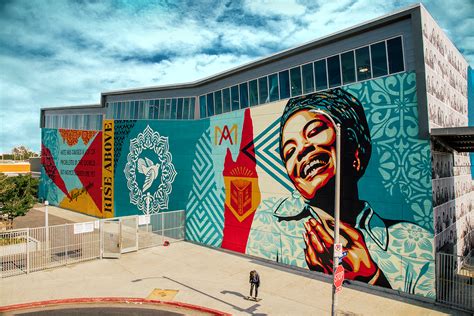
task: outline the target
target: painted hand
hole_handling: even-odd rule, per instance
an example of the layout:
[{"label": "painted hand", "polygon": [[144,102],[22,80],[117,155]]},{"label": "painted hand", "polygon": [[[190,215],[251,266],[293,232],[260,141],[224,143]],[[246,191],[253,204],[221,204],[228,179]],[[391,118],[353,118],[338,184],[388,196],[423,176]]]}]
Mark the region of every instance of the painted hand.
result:
[{"label": "painted hand", "polygon": [[[372,284],[376,282],[380,272],[377,266],[370,256],[362,235],[359,231],[341,222],[340,228],[341,240],[345,251],[347,251],[347,256],[343,258],[342,264],[345,269],[345,278],[367,282]],[[312,218],[304,224],[306,231],[303,236],[306,244],[305,255],[308,266],[311,270],[323,272],[328,274],[332,274],[333,266],[333,247],[334,241],[331,233],[320,223],[316,219]],[[328,228],[333,229],[335,224],[328,222]]]}]

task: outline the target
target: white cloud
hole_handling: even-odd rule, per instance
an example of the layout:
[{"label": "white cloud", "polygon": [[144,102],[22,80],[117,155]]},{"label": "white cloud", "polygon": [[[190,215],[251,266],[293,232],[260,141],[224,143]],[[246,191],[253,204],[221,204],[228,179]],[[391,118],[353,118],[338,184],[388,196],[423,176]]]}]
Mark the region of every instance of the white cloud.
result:
[{"label": "white cloud", "polygon": [[[126,4],[110,1],[81,2],[65,1],[11,1],[0,6],[0,110],[0,152],[7,152],[14,146],[24,144],[38,150],[40,146],[39,107],[99,103],[100,92],[114,90],[194,81],[226,70],[256,59],[318,38],[406,6],[410,2],[355,0],[306,2],[300,1],[248,1],[239,6],[234,2],[203,1],[197,3],[191,2],[168,5],[133,1]],[[473,64],[474,52],[472,36],[474,20],[469,0],[464,0],[453,6],[443,2],[427,1],[426,5],[440,25],[451,31],[450,36]]]},{"label": "white cloud", "polygon": [[244,2],[244,9],[246,9],[250,12],[257,15],[266,16],[282,15],[285,16],[299,16],[305,13],[305,6],[299,4],[293,0],[248,0]]}]

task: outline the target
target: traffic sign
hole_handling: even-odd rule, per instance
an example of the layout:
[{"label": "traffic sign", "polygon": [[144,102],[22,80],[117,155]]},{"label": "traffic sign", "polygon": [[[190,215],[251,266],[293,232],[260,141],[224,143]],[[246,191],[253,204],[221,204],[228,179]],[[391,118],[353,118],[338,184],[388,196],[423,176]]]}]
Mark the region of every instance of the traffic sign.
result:
[{"label": "traffic sign", "polygon": [[342,286],[344,279],[344,269],[342,265],[339,265],[336,270],[335,274],[334,275],[334,286],[336,287],[336,292],[338,292],[338,290],[337,288],[342,287]]},{"label": "traffic sign", "polygon": [[334,256],[337,257],[341,257],[342,253],[342,243],[335,243],[334,246]]}]

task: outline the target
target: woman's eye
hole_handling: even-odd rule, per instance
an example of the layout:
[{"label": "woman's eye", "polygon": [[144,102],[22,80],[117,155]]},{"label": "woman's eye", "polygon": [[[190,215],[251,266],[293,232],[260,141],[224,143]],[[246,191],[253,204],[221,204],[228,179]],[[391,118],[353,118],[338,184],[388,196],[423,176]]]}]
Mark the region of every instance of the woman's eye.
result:
[{"label": "woman's eye", "polygon": [[285,161],[286,161],[292,156],[295,151],[295,148],[293,147],[291,148],[290,149],[286,151],[285,157]]},{"label": "woman's eye", "polygon": [[308,133],[307,136],[309,138],[314,136],[320,131],[321,127],[316,127],[312,128]]}]

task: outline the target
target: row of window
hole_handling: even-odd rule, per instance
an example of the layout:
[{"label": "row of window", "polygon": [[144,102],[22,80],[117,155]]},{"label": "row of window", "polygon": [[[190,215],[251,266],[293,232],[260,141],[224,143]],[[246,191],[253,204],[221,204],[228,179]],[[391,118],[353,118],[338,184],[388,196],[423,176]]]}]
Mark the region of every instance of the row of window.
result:
[{"label": "row of window", "polygon": [[404,71],[404,63],[402,41],[402,36],[390,39],[309,63],[223,89],[199,97],[199,101],[201,118],[274,101],[297,96],[369,79]]},{"label": "row of window", "polygon": [[53,128],[57,129],[59,128],[66,129],[89,130],[102,130],[102,114],[65,114],[63,115],[46,115],[44,125],[45,128]]},{"label": "row of window", "polygon": [[107,103],[107,118],[120,119],[195,119],[195,97],[189,97],[187,98],[174,98],[151,100],[113,102]]},{"label": "row of window", "polygon": [[[402,36],[393,38],[362,47],[272,74],[199,96],[200,117],[202,118],[240,109],[323,90],[404,71],[404,62]],[[106,119],[196,119],[195,108],[196,97],[184,97],[134,101],[110,102],[106,103]],[[45,127],[58,128],[99,129],[102,123],[102,115],[48,115],[45,119]]]}]

